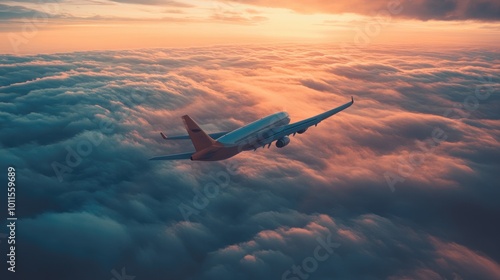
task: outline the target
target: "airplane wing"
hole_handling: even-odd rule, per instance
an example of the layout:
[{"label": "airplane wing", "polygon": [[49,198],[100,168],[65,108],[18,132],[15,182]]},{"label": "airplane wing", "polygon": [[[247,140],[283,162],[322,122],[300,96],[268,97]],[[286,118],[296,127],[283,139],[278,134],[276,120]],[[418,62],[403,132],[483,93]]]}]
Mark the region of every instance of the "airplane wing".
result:
[{"label": "airplane wing", "polygon": [[186,159],[190,159],[191,157],[195,152],[189,152],[191,153],[187,153],[168,155],[164,156],[154,157],[148,160],[175,160]]},{"label": "airplane wing", "polygon": [[[161,132],[162,133],[160,133],[163,139],[168,140],[188,140],[190,139],[189,135],[183,135],[171,136],[167,136]],[[208,134],[211,138],[216,139],[221,137],[230,132],[218,132],[216,133]]]},{"label": "airplane wing", "polygon": [[342,111],[351,106],[355,102],[352,96],[351,101],[343,105],[310,118],[294,123],[284,126],[273,134],[273,135],[266,139],[265,143],[270,143],[283,137],[292,134],[305,132],[306,129],[314,125],[316,126],[318,124],[322,121],[328,118],[337,113]]}]

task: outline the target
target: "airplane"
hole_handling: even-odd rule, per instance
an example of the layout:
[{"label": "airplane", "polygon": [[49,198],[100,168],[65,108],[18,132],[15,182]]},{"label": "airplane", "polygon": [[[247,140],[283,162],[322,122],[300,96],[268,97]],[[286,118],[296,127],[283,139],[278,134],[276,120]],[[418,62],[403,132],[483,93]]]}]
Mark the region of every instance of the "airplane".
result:
[{"label": "airplane", "polygon": [[228,159],[238,154],[243,151],[255,150],[260,147],[270,147],[273,142],[276,141],[275,146],[281,149],[290,143],[289,135],[302,134],[311,126],[317,126],[320,122],[349,107],[355,102],[352,96],[351,101],[345,104],[310,118],[294,123],[290,124],[290,118],[287,112],[279,112],[265,117],[232,131],[207,134],[187,115],[181,116],[188,135],[167,137],[161,132],[162,138],[166,140],[173,140],[190,139],[195,149],[193,152],[154,157],[149,160],[174,160],[189,159],[193,161],[216,161]]}]

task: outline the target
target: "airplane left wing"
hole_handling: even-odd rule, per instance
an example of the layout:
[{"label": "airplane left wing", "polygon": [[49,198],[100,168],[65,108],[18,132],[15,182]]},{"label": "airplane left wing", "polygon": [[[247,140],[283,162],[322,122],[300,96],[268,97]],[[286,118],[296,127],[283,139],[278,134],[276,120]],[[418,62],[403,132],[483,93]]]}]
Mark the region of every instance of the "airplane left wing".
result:
[{"label": "airplane left wing", "polygon": [[156,157],[151,158],[148,160],[175,160],[186,159],[190,159],[191,157],[195,152],[189,152],[191,153],[186,153],[169,155]]},{"label": "airplane left wing", "polygon": [[267,144],[286,136],[297,133],[304,132],[310,127],[318,124],[322,121],[330,117],[335,114],[340,112],[346,109],[351,106],[355,102],[352,96],[351,101],[343,105],[325,112],[321,114],[315,116],[301,121],[284,126],[279,130],[274,133],[270,138],[266,139]]},{"label": "airplane left wing", "polygon": [[[160,133],[163,139],[168,140],[188,140],[190,139],[189,135],[183,135],[171,136],[167,136],[161,132],[162,133]],[[218,133],[214,133],[208,134],[211,138],[216,139],[221,137],[230,132],[216,132]]]}]

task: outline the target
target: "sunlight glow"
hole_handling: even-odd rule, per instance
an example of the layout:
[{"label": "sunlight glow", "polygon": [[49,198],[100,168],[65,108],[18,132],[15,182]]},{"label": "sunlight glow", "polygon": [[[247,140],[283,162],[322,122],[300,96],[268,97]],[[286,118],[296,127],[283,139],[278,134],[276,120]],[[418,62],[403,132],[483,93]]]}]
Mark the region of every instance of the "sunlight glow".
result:
[{"label": "sunlight glow", "polygon": [[[116,2],[109,0],[68,0],[54,3],[49,2],[41,4],[9,1],[5,2],[24,17],[18,18],[0,19],[0,53],[29,53],[54,52],[78,50],[192,46],[220,44],[295,42],[345,43],[365,46],[374,43],[404,43],[408,44],[413,42],[435,44],[496,44],[500,35],[500,25],[495,22],[487,22],[425,21],[403,19],[390,17],[381,18],[345,13],[341,14],[317,13],[304,14],[284,8],[274,8],[255,6],[224,1],[187,1],[179,2],[167,1],[165,5],[148,5]],[[134,2],[130,0],[115,0],[123,2]]]}]

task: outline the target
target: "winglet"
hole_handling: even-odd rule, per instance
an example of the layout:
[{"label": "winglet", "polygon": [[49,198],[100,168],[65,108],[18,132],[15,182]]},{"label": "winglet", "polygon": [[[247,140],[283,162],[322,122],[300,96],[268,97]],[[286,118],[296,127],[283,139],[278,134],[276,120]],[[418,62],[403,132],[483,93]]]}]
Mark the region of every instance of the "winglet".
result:
[{"label": "winglet", "polygon": [[351,96],[351,102],[353,105],[354,101],[353,96]]},{"label": "winglet", "polygon": [[167,138],[161,131],[160,133],[163,139],[167,139]]}]

